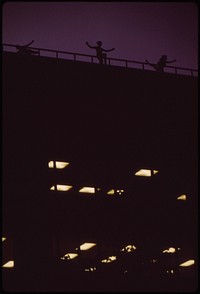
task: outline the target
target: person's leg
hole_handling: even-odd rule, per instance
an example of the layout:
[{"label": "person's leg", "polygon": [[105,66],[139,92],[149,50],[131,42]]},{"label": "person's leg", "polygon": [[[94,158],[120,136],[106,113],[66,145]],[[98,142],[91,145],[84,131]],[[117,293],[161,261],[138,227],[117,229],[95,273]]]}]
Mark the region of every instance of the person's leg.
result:
[{"label": "person's leg", "polygon": [[107,64],[107,61],[106,56],[107,58],[106,54],[103,54],[103,58],[104,64]]},{"label": "person's leg", "polygon": [[97,57],[99,61],[99,64],[103,64],[103,60],[102,56],[99,56]]}]

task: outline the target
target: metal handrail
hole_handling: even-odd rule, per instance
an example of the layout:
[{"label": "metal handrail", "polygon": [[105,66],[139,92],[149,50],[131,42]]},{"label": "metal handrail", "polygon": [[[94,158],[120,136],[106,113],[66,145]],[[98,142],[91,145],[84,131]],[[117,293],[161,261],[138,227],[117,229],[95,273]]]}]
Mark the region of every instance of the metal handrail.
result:
[{"label": "metal handrail", "polygon": [[[36,50],[38,51],[38,55],[41,56],[41,52],[51,52],[55,53],[56,58],[60,60],[59,55],[60,54],[72,55],[73,56],[73,60],[76,61],[78,60],[77,56],[83,57],[87,57],[91,59],[91,63],[94,63],[94,59],[97,59],[97,57],[93,55],[85,54],[74,52],[61,51],[49,49],[40,48],[32,47],[28,47],[31,49]],[[145,65],[149,66],[148,65],[148,63],[139,61],[128,60],[124,59],[113,58],[107,57],[108,63],[109,65],[113,65],[111,63],[111,61],[115,61],[122,62],[123,66],[127,67],[125,68],[130,68],[129,64],[139,64],[143,70],[146,70]],[[165,66],[165,68],[168,68],[173,69],[175,74],[179,74],[180,74],[180,70],[190,72],[191,76],[194,76],[195,71],[196,72],[198,76],[198,70],[196,69],[186,68],[182,67],[170,66]],[[16,45],[6,44],[5,43],[1,45],[4,47],[4,46],[16,48]]]}]

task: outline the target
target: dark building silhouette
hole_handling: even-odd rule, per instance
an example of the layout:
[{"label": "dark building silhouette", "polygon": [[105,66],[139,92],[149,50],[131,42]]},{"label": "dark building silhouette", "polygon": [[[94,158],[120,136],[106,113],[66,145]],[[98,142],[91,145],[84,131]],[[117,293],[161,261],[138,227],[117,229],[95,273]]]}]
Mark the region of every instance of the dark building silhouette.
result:
[{"label": "dark building silhouette", "polygon": [[[110,66],[102,67],[96,64],[3,52],[3,235],[6,239],[3,243],[3,264],[14,260],[14,267],[3,267],[3,288],[8,291],[115,291],[128,292],[140,291],[144,292],[157,291],[194,291],[197,287],[197,83],[197,77]],[[194,263],[190,266],[179,266],[189,260]],[[84,248],[89,243],[90,249]],[[137,175],[139,171],[145,175]]]}]

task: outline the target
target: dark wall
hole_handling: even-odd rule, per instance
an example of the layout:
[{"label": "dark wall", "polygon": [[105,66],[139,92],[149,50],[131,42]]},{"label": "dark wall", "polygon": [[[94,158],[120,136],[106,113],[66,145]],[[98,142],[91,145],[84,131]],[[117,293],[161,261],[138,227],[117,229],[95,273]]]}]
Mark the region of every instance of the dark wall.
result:
[{"label": "dark wall", "polygon": [[[53,234],[58,230],[63,234],[68,233],[73,239],[74,229],[82,239],[86,235],[106,240],[112,235],[113,240],[119,239],[119,230],[125,238],[129,238],[130,232],[134,235],[136,240],[144,246],[149,239],[154,239],[155,244],[173,240],[176,244],[179,240],[193,249],[196,238],[196,228],[197,178],[197,78],[166,73],[162,73],[79,62],[60,60],[42,57],[17,55],[13,53],[3,53],[3,209],[4,229],[14,234],[16,258],[16,266],[22,267],[22,273],[27,267],[27,256],[32,255],[31,263],[36,273],[38,268],[38,261],[48,261],[51,254],[49,243]],[[55,194],[49,193],[49,187],[58,180],[64,181],[67,177],[76,187],[76,191],[83,185],[99,185],[104,189],[119,185],[127,187],[127,202],[118,201],[110,202],[100,197],[96,202],[79,197],[77,191],[69,197],[61,196],[55,198]],[[72,168],[68,171],[58,174],[48,171],[47,163],[51,160],[62,160],[72,162]],[[133,177],[135,171],[141,168],[159,169],[159,174],[151,182]],[[173,201],[181,193],[188,193],[189,197],[187,207],[177,208]],[[183,223],[182,216],[187,224],[180,227],[179,222]],[[190,234],[189,241],[185,239],[185,233]],[[63,223],[70,224],[67,230]],[[95,219],[92,226],[91,219]]]}]

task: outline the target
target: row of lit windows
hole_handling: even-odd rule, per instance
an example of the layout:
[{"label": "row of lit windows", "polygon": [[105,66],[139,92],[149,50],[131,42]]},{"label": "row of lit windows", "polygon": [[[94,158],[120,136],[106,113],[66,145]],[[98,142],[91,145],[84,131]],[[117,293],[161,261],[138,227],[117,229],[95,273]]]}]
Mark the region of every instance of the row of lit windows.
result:
[{"label": "row of lit windows", "polygon": [[[78,257],[79,255],[78,251],[85,251],[89,250],[94,247],[97,246],[97,243],[86,242],[75,248],[74,252],[68,252],[59,259],[64,260],[72,260]],[[120,249],[121,252],[128,253],[135,251],[137,248],[134,244],[129,244],[124,246],[124,247]],[[105,264],[113,262],[117,260],[117,255],[111,255],[101,260],[101,263]],[[180,250],[180,248],[169,247],[169,248],[163,250],[162,253],[165,254],[173,254]],[[194,259],[190,259],[178,265],[181,267],[187,267],[192,265],[196,263]],[[13,268],[14,266],[14,260],[10,260],[4,264],[3,265],[4,268]],[[96,267],[90,267],[89,269],[85,269],[85,271],[92,271],[96,270]],[[2,242],[6,241],[7,237],[2,237]],[[154,259],[150,262],[155,263],[159,260],[155,259]],[[169,273],[173,273],[170,270]]]},{"label": "row of lit windows", "polygon": [[[61,185],[57,184],[59,185],[54,185],[49,189],[52,191],[57,191],[66,192],[72,189],[74,187],[70,185]],[[88,187],[83,187],[77,192],[87,194],[95,194],[102,190],[100,189],[102,188]],[[123,189],[111,189],[107,191],[106,194],[112,196],[124,196],[125,194],[124,195],[125,190]],[[179,196],[178,195],[177,200],[185,201],[187,200],[187,196],[184,194],[183,194]]]},{"label": "row of lit windows", "polygon": [[[100,260],[100,263],[105,264],[109,264],[116,261],[118,259],[117,255],[110,255],[105,258]],[[65,255],[60,258],[63,260],[72,260],[78,257],[80,255],[76,252],[69,252],[71,253],[66,253]],[[124,246],[120,251],[125,253],[129,253],[134,251],[137,249],[136,246],[135,246],[131,244]],[[96,243],[84,243],[84,244],[80,246],[80,250],[88,250],[97,245]],[[178,248],[170,247],[162,251],[163,254],[173,254],[176,252],[180,250],[180,248]],[[195,264],[195,260],[194,259],[190,259],[178,265],[180,266],[178,267],[187,267],[191,266]],[[96,266],[91,266],[87,268],[85,268],[84,272],[95,272],[97,269],[98,265],[94,265]],[[166,270],[166,273],[169,274],[174,274],[174,269],[173,269]],[[155,263],[159,261],[157,259],[153,259],[149,261],[152,263]],[[124,273],[125,275],[128,271],[126,268],[124,271]],[[85,249],[83,249],[83,247],[81,246],[85,246]],[[75,249],[78,250],[78,248]]]},{"label": "row of lit windows", "polygon": [[[63,169],[67,167],[70,163],[69,162],[61,161],[49,161],[48,163],[48,167],[52,169],[53,168],[59,169]],[[150,177],[158,173],[158,170],[145,169],[141,169],[136,172],[135,171],[135,176]],[[66,192],[72,189],[74,187],[70,185],[57,184],[50,187],[50,190],[53,191],[59,191]],[[90,194],[94,194],[102,190],[100,189],[102,188],[88,187],[83,187],[77,192],[81,193]],[[124,194],[124,189],[111,189],[106,192],[107,195],[123,196]],[[185,201],[187,198],[185,194],[184,194],[177,196],[177,200],[180,200]]]},{"label": "row of lit windows", "polygon": [[[101,188],[89,187],[83,187],[77,192],[81,193],[92,194],[99,193],[97,192],[101,191]],[[72,189],[73,187],[74,186],[66,185],[53,185],[50,189],[50,190],[55,191],[55,190],[59,191],[66,192]],[[119,195],[119,196],[123,195],[124,191],[123,189],[111,189],[105,194],[110,195]]]},{"label": "row of lit windows", "polygon": [[[179,265],[181,267],[188,267],[195,264],[195,261],[193,259],[189,259],[191,260],[188,260],[184,262]],[[102,260],[101,262],[104,263],[109,263],[114,261],[118,258],[115,256],[110,256],[107,258]],[[11,260],[7,262],[2,266],[5,268],[14,268],[14,262],[15,261]],[[69,257],[68,259],[72,259],[78,256],[78,254],[69,253],[69,254],[65,255]],[[88,270],[86,267],[85,271],[91,271],[96,270],[96,267],[90,267]],[[173,273],[173,270],[170,270],[170,273]],[[169,273],[169,270],[166,272]]]},{"label": "row of lit windows", "polygon": [[[62,169],[66,168],[70,164],[69,162],[59,161],[49,161],[48,166],[49,168],[54,169],[52,168],[58,169]],[[136,176],[150,177],[158,173],[158,170],[145,169],[141,169],[136,172],[135,173]]]}]

